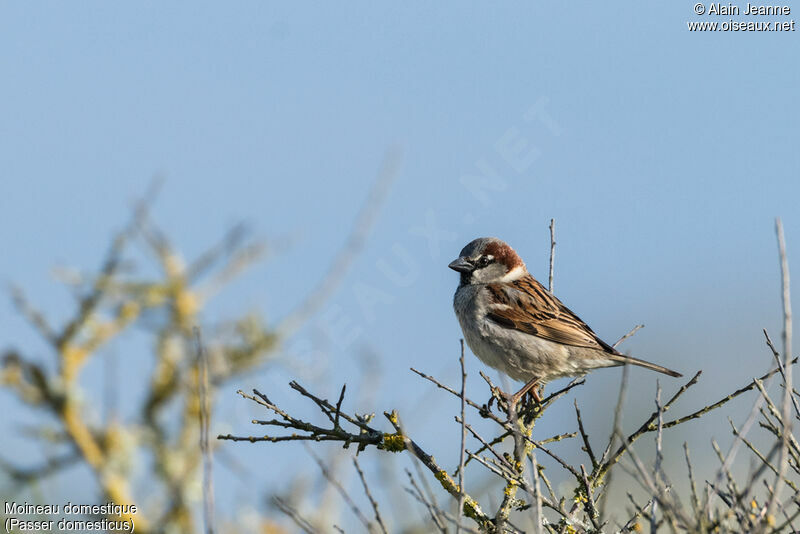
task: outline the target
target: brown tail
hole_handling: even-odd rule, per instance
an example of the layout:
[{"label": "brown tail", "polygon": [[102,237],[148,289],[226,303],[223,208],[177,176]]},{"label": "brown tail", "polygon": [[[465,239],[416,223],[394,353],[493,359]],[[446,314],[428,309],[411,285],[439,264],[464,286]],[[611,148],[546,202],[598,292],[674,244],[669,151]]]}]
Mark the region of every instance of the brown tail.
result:
[{"label": "brown tail", "polygon": [[618,362],[622,365],[627,364],[636,365],[665,374],[675,377],[682,377],[683,375],[677,372],[656,364],[651,363],[646,361],[629,356],[618,354],[608,354],[607,357]]}]

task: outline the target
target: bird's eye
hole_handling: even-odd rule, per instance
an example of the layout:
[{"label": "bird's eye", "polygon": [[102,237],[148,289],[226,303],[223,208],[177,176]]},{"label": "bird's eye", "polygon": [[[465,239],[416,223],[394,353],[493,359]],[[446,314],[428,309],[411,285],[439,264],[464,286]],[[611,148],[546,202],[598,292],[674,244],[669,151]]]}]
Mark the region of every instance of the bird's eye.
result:
[{"label": "bird's eye", "polygon": [[480,268],[484,267],[490,264],[493,258],[490,256],[481,256],[478,260],[477,264],[478,264],[479,269]]}]

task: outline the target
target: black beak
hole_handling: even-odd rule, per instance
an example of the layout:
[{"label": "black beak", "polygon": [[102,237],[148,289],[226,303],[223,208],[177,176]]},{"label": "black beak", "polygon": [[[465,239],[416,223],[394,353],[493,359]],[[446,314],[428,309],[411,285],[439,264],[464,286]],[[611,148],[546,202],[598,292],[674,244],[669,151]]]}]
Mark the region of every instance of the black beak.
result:
[{"label": "black beak", "polygon": [[448,267],[453,270],[462,273],[469,273],[473,271],[474,267],[472,263],[465,258],[461,257],[449,263]]}]

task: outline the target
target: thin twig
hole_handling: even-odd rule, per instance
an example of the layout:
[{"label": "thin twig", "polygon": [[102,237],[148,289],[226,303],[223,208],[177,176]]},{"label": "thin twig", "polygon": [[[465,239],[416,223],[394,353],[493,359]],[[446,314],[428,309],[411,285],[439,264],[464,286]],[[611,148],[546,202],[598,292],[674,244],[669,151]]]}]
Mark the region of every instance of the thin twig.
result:
[{"label": "thin twig", "polygon": [[[469,424],[464,424],[465,428],[479,441],[482,443],[482,447],[474,453],[477,454],[487,450],[493,454],[501,464],[505,465],[509,469],[512,467],[510,463],[489,443]],[[501,435],[504,437],[508,435],[507,433]],[[457,422],[461,422],[457,416]],[[495,441],[501,442],[502,440],[496,440]]]},{"label": "thin twig", "polygon": [[373,509],[375,519],[383,534],[387,534],[387,530],[379,511],[378,505],[371,492],[365,476],[358,462],[357,457],[353,457],[353,463],[357,471],[366,495]]},{"label": "thin twig", "polygon": [[[670,487],[659,484],[650,475],[649,471],[631,446],[631,444],[622,432],[620,427],[616,431],[629,457],[635,468],[635,473],[629,471],[640,484],[654,496],[654,501],[658,502],[663,510],[662,514],[665,520],[669,521],[674,532],[678,531],[676,519],[685,525],[691,524],[682,510],[680,500],[674,498],[669,491]],[[624,465],[621,467],[626,470]]]},{"label": "thin twig", "polygon": [[631,337],[637,332],[645,326],[644,324],[638,324],[614,343],[611,347],[616,349],[620,344]]},{"label": "thin twig", "polygon": [[194,334],[196,349],[199,386],[198,390],[199,404],[200,447],[203,458],[203,505],[205,529],[206,534],[213,534],[215,530],[215,513],[213,475],[213,461],[212,452],[209,441],[210,421],[210,405],[208,389],[209,382],[208,359],[202,343],[200,328],[195,325]]},{"label": "thin twig", "polygon": [[476,461],[485,467],[490,471],[499,477],[507,481],[511,480],[516,481],[517,477],[516,474],[511,471],[511,468],[500,462],[494,461],[487,457],[482,457],[467,450],[466,454],[472,459]]},{"label": "thin twig", "polygon": [[28,300],[21,288],[12,285],[9,289],[13,303],[17,310],[22,315],[32,324],[42,337],[52,345],[57,344],[58,336],[49,323],[42,312],[33,306]]},{"label": "thin twig", "polygon": [[339,422],[341,411],[341,407],[344,397],[346,388],[346,384],[343,384],[338,401],[337,401],[334,420],[334,428],[339,427]]},{"label": "thin twig", "polygon": [[785,386],[782,405],[782,443],[778,463],[778,471],[774,486],[774,490],[767,507],[767,518],[774,518],[784,481],[789,465],[789,446],[792,429],[792,419],[790,415],[792,390],[792,366],[791,362],[792,324],[789,269],[786,251],[782,221],[777,217],[776,222],[776,231],[778,243],[782,285],[782,296],[784,327],[783,334],[783,356],[785,379]]},{"label": "thin twig", "polygon": [[548,291],[552,294],[554,290],[554,265],[555,247],[556,243],[555,238],[554,220],[555,219],[551,218],[549,227],[550,233],[550,246],[549,269],[549,280]]},{"label": "thin twig", "polygon": [[[614,412],[613,427],[608,443],[601,457],[597,467],[593,468],[592,473],[592,483],[596,484],[597,477],[594,476],[601,464],[606,462],[610,453],[616,442],[617,428],[621,427],[622,411],[624,406],[627,390],[627,386],[629,374],[629,367],[627,364],[623,369],[617,401]],[[609,470],[606,476],[605,484],[607,496],[613,480],[613,471]],[[606,519],[606,507],[608,502],[608,498],[604,498],[602,502],[600,513],[602,519]]]},{"label": "thin twig", "polygon": [[[518,478],[522,478],[524,467],[524,458],[526,445],[523,439],[523,433],[520,427],[525,425],[519,421],[517,407],[514,402],[508,402],[507,411],[508,418],[507,424],[512,433],[513,445],[513,459],[514,471]],[[518,482],[510,479],[506,477],[506,484],[503,493],[503,498],[494,518],[494,523],[498,532],[503,532],[506,524],[508,523],[510,513],[516,493]]]},{"label": "thin twig", "polygon": [[[734,436],[740,437],[742,441],[758,459],[776,475],[778,474],[778,471],[768,460],[755,446],[755,445],[745,438],[741,436],[740,432],[729,417],[729,424],[731,425]],[[784,479],[785,483],[791,487],[796,492],[800,491],[800,490],[794,482],[787,478]]]},{"label": "thin twig", "polygon": [[[406,450],[422,463],[425,467],[435,475],[443,489],[456,499],[459,497],[459,490],[455,481],[451,478],[446,470],[442,469],[433,457],[424,450],[404,433],[396,413],[392,413],[384,412],[384,415],[389,421],[402,439]],[[473,519],[480,527],[486,529],[492,524],[492,520],[485,514],[476,500],[465,494],[465,505],[470,508],[469,517]]]},{"label": "thin twig", "polygon": [[64,469],[72,466],[81,461],[82,457],[78,454],[74,452],[70,452],[62,456],[48,458],[43,464],[35,467],[17,467],[7,460],[0,458],[0,471],[10,478],[19,486],[33,482],[40,482]]},{"label": "thin twig", "polygon": [[[765,327],[762,330],[765,336],[767,345],[771,351],[784,381],[786,384],[786,376],[783,362],[781,359],[780,354],[775,347]],[[797,392],[796,389],[791,397],[797,418],[800,419],[800,407],[796,398]]]},{"label": "thin twig", "polygon": [[596,468],[598,464],[595,456],[589,441],[589,438],[584,428],[584,427],[580,411],[578,407],[577,400],[575,398],[574,403],[579,430],[584,444],[583,450],[588,454],[592,465],[592,469]]},{"label": "thin twig", "polygon": [[[737,485],[733,476],[729,469],[723,469],[726,481],[726,485],[729,491],[731,498],[732,505],[731,509],[736,516],[738,521],[743,524],[746,520],[745,514],[743,514],[738,505],[739,501],[738,497],[741,493],[738,489]],[[711,441],[712,448],[723,467],[725,466],[725,458],[722,453],[716,440],[712,438]]]},{"label": "thin twig", "polygon": [[583,385],[585,382],[585,378],[576,377],[564,387],[551,394],[543,399],[540,405],[542,407],[542,411],[551,404],[563,396],[572,389],[579,386]]},{"label": "thin twig", "polygon": [[465,418],[466,396],[465,397],[466,380],[466,376],[464,357],[465,351],[463,338],[460,341],[460,358],[459,358],[461,373],[460,414],[461,422],[461,434],[459,458],[458,478],[459,482],[459,492],[456,529],[456,534],[460,534],[462,526],[461,518],[463,514],[465,489],[465,476],[464,472],[465,468],[465,458],[466,436],[467,432]]},{"label": "thin twig", "polygon": [[439,504],[437,499],[436,494],[433,490],[433,488],[424,474],[422,468],[426,466],[416,457],[412,456],[413,461],[411,462],[416,472],[417,479],[420,481],[422,489],[426,498],[429,500],[437,514],[441,517],[444,517],[445,512]]},{"label": "thin twig", "polygon": [[630,534],[628,533],[639,531],[640,527],[638,524],[638,518],[642,516],[645,510],[652,505],[655,501],[651,499],[641,507],[636,503],[632,495],[629,492],[627,495],[629,499],[634,506],[635,511],[633,515],[620,530],[620,534]]},{"label": "thin twig", "polygon": [[595,529],[599,531],[600,530],[600,526],[598,522],[599,514],[588,478],[585,468],[582,463],[580,466],[581,475],[580,480],[586,493],[586,499],[585,510],[590,519]]},{"label": "thin twig", "polygon": [[436,504],[429,501],[420,487],[419,487],[410,471],[407,468],[405,471],[414,490],[414,492],[407,488],[406,491],[413,496],[426,507],[434,523],[439,531],[443,534],[447,534],[447,528],[442,522],[440,517],[443,513]]},{"label": "thin twig", "polygon": [[536,456],[535,451],[531,451],[530,458],[531,466],[533,477],[533,484],[535,504],[534,510],[535,512],[534,519],[536,526],[536,534],[542,534],[542,527],[544,519],[542,507],[543,500],[541,493],[539,468]]},{"label": "thin twig", "polygon": [[[660,381],[657,380],[656,396],[655,400],[657,415],[657,428],[655,440],[656,446],[656,455],[654,469],[654,474],[656,478],[656,484],[660,486],[663,482],[662,471],[662,465],[663,457],[662,448],[663,414],[661,403],[661,392]],[[657,528],[657,521],[656,517],[657,507],[657,494],[653,496],[654,503],[651,512],[651,534],[656,534]]]},{"label": "thin twig", "polygon": [[[477,410],[484,417],[491,419],[502,426],[506,425],[506,422],[478,403],[468,398],[464,398],[466,403]],[[442,383],[437,379],[418,370],[412,367],[410,370],[421,377],[433,383],[438,387],[460,398],[460,393],[454,389]],[[486,377],[481,371],[481,376]]]},{"label": "thin twig", "polygon": [[370,520],[365,516],[361,510],[353,500],[347,491],[324,464],[321,458],[316,455],[311,447],[306,445],[306,450],[316,462],[324,478],[337,490],[356,517],[366,528],[368,532],[370,528]]},{"label": "thin twig", "polygon": [[[454,525],[456,524],[456,519],[453,515],[438,508],[435,504],[428,501],[408,469],[405,470],[411,482],[413,488],[404,488],[406,492],[410,494],[417,501],[425,505],[431,515],[431,517],[438,530],[443,534],[447,534],[448,530],[442,521],[442,517]],[[481,534],[481,531],[462,524],[462,530],[469,534]]]},{"label": "thin twig", "polygon": [[688,476],[690,484],[690,492],[691,502],[695,515],[699,520],[701,515],[700,502],[698,498],[695,479],[689,451],[688,445],[685,441],[683,445],[686,464],[687,464]]},{"label": "thin twig", "polygon": [[318,534],[319,531],[295,509],[281,498],[277,496],[273,496],[273,503],[301,529],[308,534]]}]

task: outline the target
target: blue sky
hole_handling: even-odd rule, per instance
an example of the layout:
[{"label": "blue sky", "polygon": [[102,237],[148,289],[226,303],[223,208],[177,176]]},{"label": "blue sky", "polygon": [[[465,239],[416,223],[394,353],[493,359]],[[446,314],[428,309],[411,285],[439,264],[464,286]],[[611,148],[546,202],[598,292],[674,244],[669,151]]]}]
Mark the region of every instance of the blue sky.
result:
[{"label": "blue sky", "polygon": [[[373,410],[413,408],[420,397],[442,405],[410,428],[423,433],[451,420],[452,400],[436,396],[406,369],[414,365],[455,381],[459,332],[450,304],[458,277],[445,266],[474,236],[495,235],[515,246],[535,276],[546,279],[550,217],[557,219],[556,294],[610,342],[639,322],[648,325],[626,346],[632,353],[688,373],[703,367],[708,380],[692,401],[709,400],[760,373],[770,364],[759,332],[763,326],[780,336],[779,276],[773,217],[783,216],[791,262],[800,248],[797,33],[688,33],[685,21],[699,19],[688,2],[603,4],[581,1],[550,5],[519,3],[488,5],[351,3],[346,5],[243,2],[234,6],[197,2],[117,4],[3,3],[0,7],[0,163],[3,194],[0,199],[0,278],[19,285],[55,318],[67,316],[70,300],[50,275],[53,265],[96,266],[113,231],[125,223],[131,203],[157,175],[166,178],[154,215],[188,257],[199,252],[240,219],[269,240],[290,237],[292,245],[249,273],[215,303],[214,315],[255,308],[274,321],[286,315],[319,280],[342,245],[388,151],[401,153],[397,175],[363,252],[326,308],[286,345],[285,357],[297,365],[265,372],[237,386],[283,389],[295,371],[329,392],[360,379],[365,351],[384,377]],[[609,369],[595,373],[577,397],[603,425],[621,373]],[[0,304],[0,343],[43,350],[7,301]],[[358,336],[343,345],[327,325],[338,316],[357,326]],[[220,410],[230,428],[250,432],[233,399]],[[305,362],[294,350],[308,339],[321,346],[324,362]],[[655,376],[639,370],[634,388],[649,396],[655,388]],[[478,360],[469,357],[470,387],[482,398]],[[477,194],[467,186],[481,172],[491,183]],[[301,367],[311,363],[329,372],[327,381]],[[286,447],[268,453],[305,458],[303,451]],[[706,430],[695,428],[698,449],[707,446]],[[440,229],[433,247],[421,228]],[[252,459],[268,452],[230,448]],[[558,429],[558,415],[541,432]],[[631,407],[632,413],[649,412],[650,405]],[[387,264],[407,276],[391,277]]]}]

